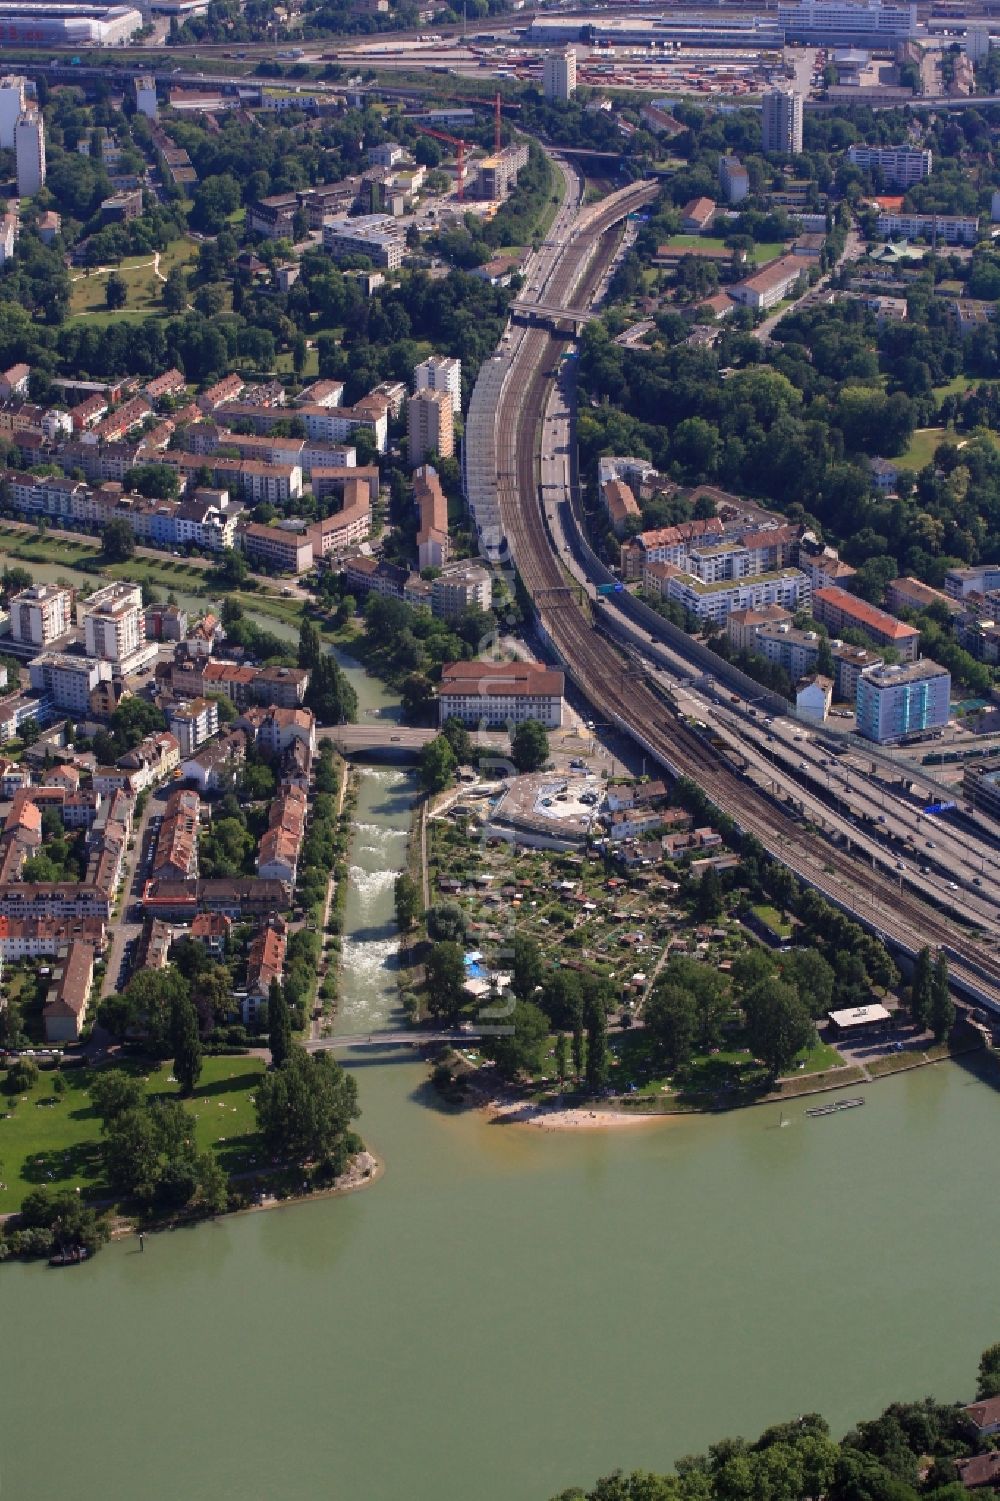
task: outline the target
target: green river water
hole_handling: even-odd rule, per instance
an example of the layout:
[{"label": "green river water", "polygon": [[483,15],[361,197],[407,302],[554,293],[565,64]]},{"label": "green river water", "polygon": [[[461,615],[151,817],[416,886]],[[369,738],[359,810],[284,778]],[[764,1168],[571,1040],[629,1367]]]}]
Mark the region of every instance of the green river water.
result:
[{"label": "green river water", "polygon": [[[979,1349],[1000,1336],[1000,1303],[990,1248],[1000,1236],[1000,1201],[981,1176],[1000,1111],[1000,1095],[957,1065],[928,1069],[865,1089],[865,1109],[811,1121],[793,1104],[781,1130],[777,1108],[604,1131],[553,1134],[441,1113],[409,1053],[357,1058],[365,1136],[388,1164],[381,1182],[355,1195],[241,1217],[132,1244],[116,1244],[71,1272],[7,1265],[1,1271],[4,1340],[0,1374],[0,1485],[5,1499],[286,1501],[536,1501],[619,1465],[667,1467],[679,1454],[803,1411],[821,1409],[838,1430],[896,1397],[970,1396]],[[362,774],[348,903],[343,1031],[375,1030],[394,1022],[392,879],[403,852],[413,786],[409,773],[379,768]],[[365,705],[379,701],[375,685],[363,684]]]}]

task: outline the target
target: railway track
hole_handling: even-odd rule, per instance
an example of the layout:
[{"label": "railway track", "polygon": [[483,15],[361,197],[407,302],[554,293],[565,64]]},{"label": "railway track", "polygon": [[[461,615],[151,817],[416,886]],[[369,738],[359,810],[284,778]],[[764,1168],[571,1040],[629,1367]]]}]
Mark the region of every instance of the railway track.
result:
[{"label": "railway track", "polygon": [[[689,776],[744,831],[751,834],[797,875],[891,943],[912,954],[926,943],[946,948],[956,983],[1000,1006],[1000,962],[991,951],[909,890],[877,888],[877,875],[860,859],[805,830],[788,811],[745,783],[731,765],[670,711],[616,645],[594,629],[587,602],[566,587],[566,578],[547,529],[537,470],[536,440],[563,340],[543,328],[531,327],[521,336],[497,417],[498,500],[506,538],[527,593],[534,601],[541,630],[573,682],[602,718],[618,724],[675,774]],[[632,185],[583,215],[552,271],[545,289],[545,302],[561,306],[585,306],[612,253],[611,242],[623,216],[648,198],[648,185]]]}]

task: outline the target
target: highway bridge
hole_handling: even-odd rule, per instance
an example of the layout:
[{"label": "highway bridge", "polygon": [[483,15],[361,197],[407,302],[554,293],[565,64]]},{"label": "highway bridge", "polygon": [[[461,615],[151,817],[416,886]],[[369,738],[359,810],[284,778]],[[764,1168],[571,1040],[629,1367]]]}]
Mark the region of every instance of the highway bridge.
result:
[{"label": "highway bridge", "polygon": [[[440,732],[435,728],[403,726],[390,721],[364,720],[358,723],[319,729],[316,736],[320,740],[330,740],[339,752],[346,757],[356,756],[366,758],[416,759],[421,750]],[[505,757],[509,749],[509,737],[505,731],[475,731],[471,736],[472,742],[481,749],[496,749]]]},{"label": "highway bridge", "polygon": [[[873,891],[869,866],[855,854],[832,845],[743,778],[728,759],[674,715],[649,683],[636,678],[613,638],[622,631],[614,612],[604,614],[602,635],[594,629],[592,602],[568,593],[558,551],[547,529],[538,474],[536,439],[551,390],[551,375],[565,342],[537,325],[513,331],[509,370],[496,411],[497,503],[504,533],[528,596],[535,602],[539,633],[598,715],[621,728],[674,776],[686,776],[697,782],[717,807],[794,873],[900,953],[911,957],[926,944],[946,949],[954,982],[965,994],[1000,1013],[1000,962],[988,946],[947,918],[915,889],[885,885]],[[616,249],[621,221],[655,195],[656,185],[632,184],[578,215],[574,234],[553,250],[543,284],[534,290],[538,302],[552,306],[575,306],[591,301]],[[555,596],[559,590],[559,608],[544,603]]]},{"label": "highway bridge", "polygon": [[557,327],[563,324],[571,324],[576,333],[596,316],[593,310],[558,306],[546,303],[522,301],[516,301],[511,304],[511,312],[516,317],[522,317],[530,321],[536,321],[549,323]]}]

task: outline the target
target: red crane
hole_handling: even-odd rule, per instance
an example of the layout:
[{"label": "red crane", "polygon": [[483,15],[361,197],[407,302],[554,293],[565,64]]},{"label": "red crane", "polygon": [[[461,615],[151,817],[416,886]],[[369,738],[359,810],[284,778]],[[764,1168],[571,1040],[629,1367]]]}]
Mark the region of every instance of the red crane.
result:
[{"label": "red crane", "polygon": [[466,143],[463,139],[454,137],[446,133],[420,123],[414,122],[421,131],[437,139],[448,143],[456,147],[457,159],[457,197],[460,202],[464,199],[465,164],[465,157]]}]

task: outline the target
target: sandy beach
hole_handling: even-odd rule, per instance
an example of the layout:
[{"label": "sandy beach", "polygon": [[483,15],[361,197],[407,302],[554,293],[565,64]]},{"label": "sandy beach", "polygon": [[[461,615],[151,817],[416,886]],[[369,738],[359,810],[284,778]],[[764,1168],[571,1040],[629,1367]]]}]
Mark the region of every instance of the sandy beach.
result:
[{"label": "sandy beach", "polygon": [[633,1115],[619,1111],[563,1106],[557,1101],[544,1103],[499,1097],[485,1101],[482,1107],[488,1114],[492,1123],[508,1125],[523,1125],[545,1130],[608,1129],[622,1127],[631,1127],[669,1118],[664,1115]]}]

